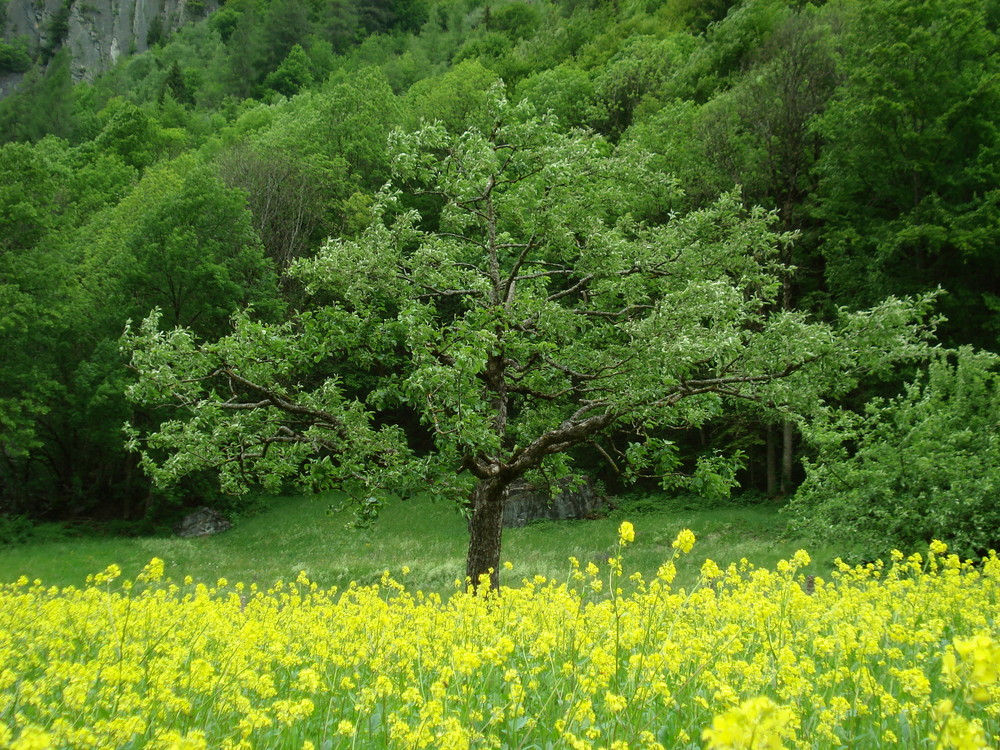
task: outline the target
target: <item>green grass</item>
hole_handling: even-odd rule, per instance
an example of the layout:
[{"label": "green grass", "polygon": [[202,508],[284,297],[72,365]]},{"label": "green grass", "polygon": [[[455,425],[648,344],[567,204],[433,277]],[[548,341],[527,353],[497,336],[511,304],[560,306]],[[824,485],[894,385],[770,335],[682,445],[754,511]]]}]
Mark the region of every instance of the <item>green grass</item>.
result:
[{"label": "green grass", "polygon": [[[411,587],[445,594],[454,590],[454,579],[463,575],[467,538],[465,522],[450,503],[423,498],[388,504],[377,522],[367,530],[349,527],[349,513],[327,513],[335,496],[301,496],[273,499],[268,510],[256,516],[239,519],[231,531],[211,537],[84,538],[31,543],[0,549],[0,582],[13,581],[23,574],[56,586],[81,585],[86,576],[117,562],[130,578],[154,556],[164,559],[168,575],[178,580],[189,574],[196,580],[214,583],[219,578],[267,586],[276,580],[294,578],[301,569],[322,586],[345,586],[352,580],[364,585],[378,580],[385,569]],[[591,560],[603,568],[616,543],[618,524],[627,517],[636,527],[636,541],[625,550],[625,572],[638,570],[648,577],[672,554],[671,543],[681,528],[692,528],[698,539],[693,552],[679,563],[679,585],[692,584],[705,557],[723,565],[745,558],[758,566],[769,566],[805,547],[815,560],[808,571],[823,575],[840,549],[817,548],[784,533],[784,520],[774,505],[735,505],[693,510],[676,504],[642,512],[613,511],[607,518],[583,521],[542,522],[504,532],[503,559],[514,563],[514,571],[504,573],[503,582],[515,586],[524,576],[566,577],[569,556],[575,556],[584,565]],[[404,577],[400,571],[405,565],[412,571]]]}]

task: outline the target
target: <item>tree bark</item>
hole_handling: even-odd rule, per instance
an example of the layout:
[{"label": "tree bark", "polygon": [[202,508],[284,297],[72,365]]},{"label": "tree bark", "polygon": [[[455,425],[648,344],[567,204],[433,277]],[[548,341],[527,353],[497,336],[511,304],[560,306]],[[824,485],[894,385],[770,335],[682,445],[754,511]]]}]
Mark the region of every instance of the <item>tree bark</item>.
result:
[{"label": "tree bark", "polygon": [[491,589],[496,589],[499,585],[499,573],[503,515],[509,491],[510,481],[497,478],[479,479],[473,492],[471,501],[472,511],[469,520],[469,540],[466,575],[473,586],[477,586],[481,575],[488,575]]},{"label": "tree bark", "polygon": [[783,495],[789,495],[792,491],[792,480],[794,457],[794,424],[790,421],[785,421],[783,425],[783,449],[781,473],[780,492]]},{"label": "tree bark", "polygon": [[774,498],[778,493],[777,466],[777,443],[775,429],[771,423],[766,426],[766,475],[767,495]]}]

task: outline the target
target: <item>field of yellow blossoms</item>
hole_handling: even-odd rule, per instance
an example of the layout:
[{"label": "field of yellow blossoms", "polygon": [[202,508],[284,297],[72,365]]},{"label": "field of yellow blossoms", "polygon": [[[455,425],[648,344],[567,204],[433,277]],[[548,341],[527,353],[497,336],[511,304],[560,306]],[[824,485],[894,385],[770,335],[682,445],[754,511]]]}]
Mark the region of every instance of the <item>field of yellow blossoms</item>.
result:
[{"label": "field of yellow blossoms", "polygon": [[745,563],[722,569],[708,560],[693,590],[672,588],[677,556],[691,551],[695,536],[685,529],[653,581],[623,572],[635,529],[625,521],[613,556],[599,564],[570,559],[564,580],[529,579],[497,593],[461,591],[446,599],[409,590],[386,574],[380,585],[326,591],[303,577],[262,590],[220,580],[213,586],[163,579],[163,562],[155,559],[132,581],[121,579],[117,565],[95,575],[83,589],[50,587],[24,579],[0,587],[0,746],[21,750],[48,748],[278,748],[326,750],[337,748],[609,748],[979,748],[996,746],[1000,732],[1000,561],[995,554],[975,564],[961,561],[936,541],[927,553],[852,569],[843,565],[827,579],[803,575],[805,551],[767,571]]}]

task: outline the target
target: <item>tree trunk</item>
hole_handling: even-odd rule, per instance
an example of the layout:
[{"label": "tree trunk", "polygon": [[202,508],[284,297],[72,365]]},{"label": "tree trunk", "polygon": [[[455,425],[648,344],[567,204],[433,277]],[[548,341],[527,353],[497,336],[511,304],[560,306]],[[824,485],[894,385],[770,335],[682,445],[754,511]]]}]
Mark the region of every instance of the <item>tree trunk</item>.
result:
[{"label": "tree trunk", "polygon": [[472,494],[472,511],[469,520],[469,542],[466,575],[473,586],[477,586],[481,575],[488,574],[491,588],[499,587],[499,577],[498,573],[500,562],[503,514],[509,491],[509,482],[494,478],[480,479]]},{"label": "tree trunk", "polygon": [[766,427],[766,473],[767,495],[774,498],[778,492],[777,469],[777,442],[774,425],[768,424]]},{"label": "tree trunk", "polygon": [[789,495],[792,491],[792,479],[794,455],[794,425],[790,420],[783,423],[783,449],[781,473],[781,484],[780,491],[782,495]]}]

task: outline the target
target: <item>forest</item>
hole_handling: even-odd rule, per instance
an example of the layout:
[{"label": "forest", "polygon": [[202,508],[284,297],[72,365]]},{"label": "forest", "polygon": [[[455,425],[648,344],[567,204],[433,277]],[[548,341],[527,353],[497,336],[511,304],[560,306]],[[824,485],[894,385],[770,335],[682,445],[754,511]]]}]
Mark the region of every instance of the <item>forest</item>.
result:
[{"label": "forest", "polygon": [[943,540],[961,555],[978,555],[1000,545],[1000,405],[996,356],[1000,326],[1000,4],[994,0],[550,0],[229,0],[216,13],[190,23],[88,83],[73,82],[68,50],[3,43],[0,68],[29,71],[19,90],[0,102],[0,506],[6,520],[112,522],[123,530],[150,530],[190,505],[238,506],[240,491],[346,488],[370,517],[385,497],[432,485],[464,506],[484,557],[468,562],[473,579],[500,561],[491,517],[512,481],[524,477],[558,486],[585,466],[612,493],[652,487],[716,498],[733,492],[787,499],[794,523],[819,535],[850,537],[866,555]]}]

